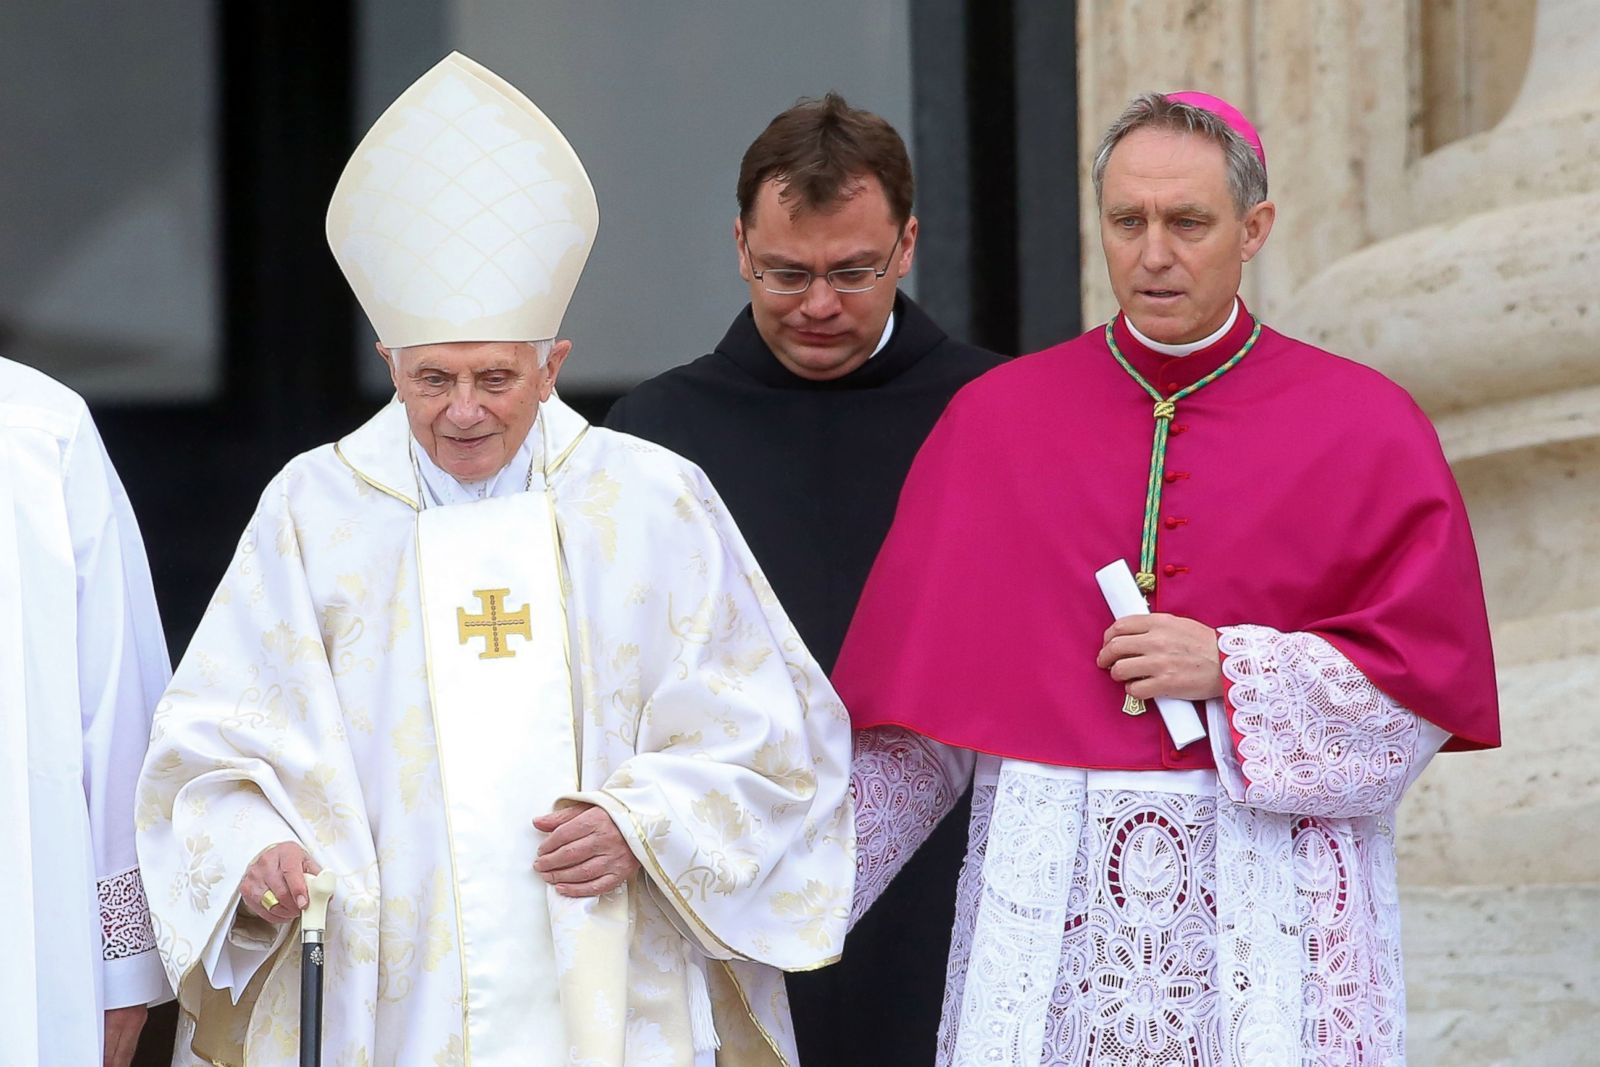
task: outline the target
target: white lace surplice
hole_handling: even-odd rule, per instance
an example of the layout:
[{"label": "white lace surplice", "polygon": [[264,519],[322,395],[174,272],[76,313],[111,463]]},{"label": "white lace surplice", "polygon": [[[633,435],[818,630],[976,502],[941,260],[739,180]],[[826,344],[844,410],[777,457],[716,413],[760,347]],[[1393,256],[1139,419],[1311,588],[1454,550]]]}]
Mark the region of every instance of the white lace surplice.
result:
[{"label": "white lace surplice", "polygon": [[856,762],[858,873],[854,912],[859,917],[956,800],[977,762],[968,856],[961,875],[938,1053],[938,1064],[1094,1067],[1336,1067],[1404,1063],[1404,1003],[1391,820],[1402,793],[1446,738],[1442,731],[1390,701],[1322,638],[1242,625],[1221,632],[1229,704],[1213,702],[1210,728],[1218,773],[1090,771],[1039,766],[954,750],[904,731],[881,729],[858,734]]}]

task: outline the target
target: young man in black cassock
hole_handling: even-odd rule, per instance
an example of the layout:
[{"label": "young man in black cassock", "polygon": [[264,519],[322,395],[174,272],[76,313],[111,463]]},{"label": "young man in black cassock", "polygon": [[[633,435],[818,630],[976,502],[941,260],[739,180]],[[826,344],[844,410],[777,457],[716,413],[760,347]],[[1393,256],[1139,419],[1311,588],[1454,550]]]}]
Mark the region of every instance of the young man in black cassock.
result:
[{"label": "young man in black cassock", "polygon": [[[917,235],[911,167],[902,139],[887,122],[831,94],[780,113],[746,152],[741,165],[734,233],[740,271],[751,299],[713,352],[641,384],[612,408],[606,425],[656,442],[702,466],[718,490],[811,653],[831,671],[870,567],[890,526],[901,485],[920,445],[957,389],[1003,360],[997,355],[950,339],[895,283],[911,269]],[[787,980],[802,1062],[833,1067],[930,1063],[943,991],[965,817],[955,814],[940,828],[849,937],[841,963]]]}]

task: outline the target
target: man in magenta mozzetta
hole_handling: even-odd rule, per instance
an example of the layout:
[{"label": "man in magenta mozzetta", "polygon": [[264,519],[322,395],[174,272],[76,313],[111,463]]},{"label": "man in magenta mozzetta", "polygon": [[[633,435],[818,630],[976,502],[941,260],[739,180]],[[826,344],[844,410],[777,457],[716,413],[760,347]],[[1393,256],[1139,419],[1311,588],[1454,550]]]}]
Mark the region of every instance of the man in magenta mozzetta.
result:
[{"label": "man in magenta mozzetta", "polygon": [[[1260,138],[1237,109],[1202,93],[1139,96],[1105,134],[1093,168],[1103,244],[1120,313],[1105,327],[990,372],[957,395],[917,458],[833,675],[857,728],[858,913],[863,911],[972,775],[975,789],[939,1038],[939,1063],[1119,1067],[1340,1067],[1403,1064],[1405,1019],[1393,839],[1400,796],[1437,751],[1499,745],[1495,678],[1476,555],[1462,502],[1430,423],[1403,390],[1373,370],[1284,336],[1255,319],[1237,296],[1243,267],[1263,246],[1274,220]],[[1152,613],[1114,623],[1093,574],[1119,558],[1135,569]],[[1195,701],[1208,735],[1179,749],[1143,702],[1159,696]]]}]

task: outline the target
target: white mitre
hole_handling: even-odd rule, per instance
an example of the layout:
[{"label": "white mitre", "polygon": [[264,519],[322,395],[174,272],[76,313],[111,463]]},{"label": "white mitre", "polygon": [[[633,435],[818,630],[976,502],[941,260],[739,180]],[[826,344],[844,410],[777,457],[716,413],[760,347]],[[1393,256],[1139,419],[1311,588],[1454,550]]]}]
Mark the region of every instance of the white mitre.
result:
[{"label": "white mitre", "polygon": [[592,246],[598,223],[597,199],[580,160],[556,126],[519,91],[490,70],[454,52],[422,76],[385,111],[357,147],[336,188],[327,215],[327,238],[335,257],[381,341],[387,348],[460,341],[524,341],[554,338]]}]

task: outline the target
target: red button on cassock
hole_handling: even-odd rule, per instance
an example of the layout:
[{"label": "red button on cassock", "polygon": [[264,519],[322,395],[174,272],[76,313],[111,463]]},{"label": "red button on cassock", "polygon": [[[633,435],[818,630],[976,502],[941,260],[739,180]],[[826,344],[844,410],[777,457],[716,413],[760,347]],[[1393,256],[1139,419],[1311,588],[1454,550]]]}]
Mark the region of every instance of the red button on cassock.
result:
[{"label": "red button on cassock", "polygon": [[1164,476],[1164,481],[1169,484],[1174,483],[1180,480],[1185,479],[1189,476],[1187,472],[1167,472]]}]

